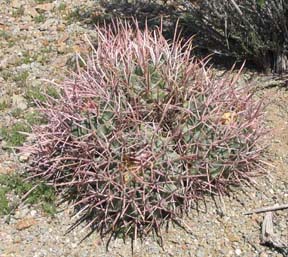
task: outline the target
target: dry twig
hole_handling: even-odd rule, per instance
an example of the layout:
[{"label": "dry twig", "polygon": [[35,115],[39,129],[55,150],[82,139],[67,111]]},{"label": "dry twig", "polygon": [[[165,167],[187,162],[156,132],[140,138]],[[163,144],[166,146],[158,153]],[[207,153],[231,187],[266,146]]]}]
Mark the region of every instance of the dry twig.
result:
[{"label": "dry twig", "polygon": [[262,226],[261,244],[266,245],[272,246],[272,247],[280,249],[284,249],[288,247],[288,244],[287,244],[280,240],[282,239],[277,238],[276,234],[274,234],[273,227],[273,213],[270,211],[266,213],[266,214],[263,221]]},{"label": "dry twig", "polygon": [[256,213],[268,212],[280,210],[286,209],[288,208],[288,204],[282,204],[284,205],[279,205],[264,207],[256,209],[253,210],[248,212],[244,213],[244,215],[248,215]]}]

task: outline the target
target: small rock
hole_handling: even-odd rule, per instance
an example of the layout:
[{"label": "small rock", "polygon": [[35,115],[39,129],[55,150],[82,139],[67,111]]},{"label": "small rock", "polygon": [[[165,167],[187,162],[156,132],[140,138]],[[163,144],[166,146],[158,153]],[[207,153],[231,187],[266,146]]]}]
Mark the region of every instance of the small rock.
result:
[{"label": "small rock", "polygon": [[22,18],[22,22],[26,24],[31,23],[31,21],[34,19],[30,16],[23,16]]},{"label": "small rock", "polygon": [[14,217],[14,218],[20,220],[18,219],[23,219],[24,217],[28,215],[29,211],[29,209],[27,208],[23,208],[16,210]]},{"label": "small rock", "polygon": [[31,52],[35,52],[36,50],[36,48],[34,44],[28,43],[29,44],[25,44],[23,45],[23,49],[24,49]]},{"label": "small rock", "polygon": [[35,9],[41,11],[39,12],[43,11],[46,12],[44,11],[49,11],[53,10],[54,6],[54,3],[43,3],[45,4],[40,4],[35,7]]},{"label": "small rock", "polygon": [[68,55],[62,56],[58,56],[53,63],[53,66],[56,66],[58,68],[64,67],[67,63],[70,57],[69,53]]},{"label": "small rock", "polygon": [[38,16],[39,14],[36,10],[36,9],[29,6],[30,7],[26,7],[25,10],[25,14],[28,15],[29,15],[33,18]]},{"label": "small rock", "polygon": [[229,241],[234,242],[239,242],[240,240],[240,236],[238,236],[238,235],[231,232],[232,233],[227,233],[227,239],[228,237]]},{"label": "small rock", "polygon": [[34,217],[37,215],[37,211],[35,210],[31,210],[30,214],[33,218]]},{"label": "small rock", "polygon": [[57,52],[62,54],[67,52],[67,45],[64,43],[62,43],[58,46],[57,51]]},{"label": "small rock", "polygon": [[86,46],[82,44],[77,44],[73,46],[73,48],[74,52],[79,53],[87,53],[89,52],[89,48]]},{"label": "small rock", "polygon": [[25,98],[23,96],[19,95],[13,95],[12,100],[12,106],[13,108],[17,108],[23,110],[27,109],[28,105],[27,107],[27,102]]},{"label": "small rock", "polygon": [[199,257],[206,257],[207,255],[207,254],[204,248],[202,247],[198,248],[196,251],[196,255],[194,256]]},{"label": "small rock", "polygon": [[64,31],[66,27],[64,24],[58,24],[57,27],[57,31]]},{"label": "small rock", "polygon": [[16,235],[13,239],[13,243],[20,243],[22,241],[21,237]]},{"label": "small rock", "polygon": [[29,26],[30,28],[29,24],[21,24],[19,25],[20,31],[25,30],[29,30]]},{"label": "small rock", "polygon": [[46,22],[41,25],[39,29],[41,31],[50,30],[54,27],[53,25],[55,24],[55,20],[53,19],[47,19]]},{"label": "small rock", "polygon": [[8,56],[7,57],[2,59],[1,61],[0,59],[0,70],[2,69],[6,69],[8,66],[16,64],[20,61],[20,59],[16,54],[12,54]]},{"label": "small rock", "polygon": [[269,257],[267,253],[263,252],[261,252],[259,256],[260,257]]},{"label": "small rock", "polygon": [[8,28],[5,24],[0,22],[0,29],[4,31],[6,31]]},{"label": "small rock", "polygon": [[7,150],[9,147],[7,141],[3,140],[2,140],[1,144],[1,148],[4,150]]},{"label": "small rock", "polygon": [[36,224],[38,222],[33,218],[25,218],[23,219],[18,222],[17,221],[16,228],[17,230],[21,230],[26,229]]},{"label": "small rock", "polygon": [[31,153],[24,153],[19,156],[19,161],[23,163],[23,162],[27,162],[29,160],[30,154]]},{"label": "small rock", "polygon": [[11,3],[11,6],[14,8],[20,8],[22,5],[21,1],[17,0],[13,0]]},{"label": "small rock", "polygon": [[7,167],[1,164],[0,165],[0,174],[7,175],[13,173],[14,169],[10,168],[12,167]]},{"label": "small rock", "polygon": [[235,251],[235,253],[237,256],[241,256],[242,252],[241,249],[237,248]]},{"label": "small rock", "polygon": [[47,46],[49,45],[49,41],[47,39],[43,39],[42,41],[42,45],[46,47]]}]

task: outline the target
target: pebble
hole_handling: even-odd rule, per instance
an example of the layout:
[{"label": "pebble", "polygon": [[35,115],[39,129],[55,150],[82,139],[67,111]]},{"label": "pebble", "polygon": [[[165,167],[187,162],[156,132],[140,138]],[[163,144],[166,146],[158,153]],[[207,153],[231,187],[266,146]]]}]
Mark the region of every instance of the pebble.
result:
[{"label": "pebble", "polygon": [[0,163],[0,175],[3,174],[1,175],[6,175],[11,174],[15,171],[14,169],[10,167]]},{"label": "pebble", "polygon": [[19,161],[22,163],[27,162],[29,160],[30,154],[31,153],[22,153],[19,157]]},{"label": "pebble", "polygon": [[196,257],[206,257],[207,255],[207,254],[206,250],[202,247],[201,247],[197,249],[196,252]]},{"label": "pebble", "polygon": [[13,0],[11,3],[11,7],[16,8],[20,8],[22,6],[22,2],[18,0]]},{"label": "pebble", "polygon": [[26,215],[27,217],[27,214],[31,211],[27,208],[23,208],[16,210],[14,217],[16,219],[23,219]]},{"label": "pebble", "polygon": [[52,11],[54,7],[54,3],[46,3],[42,4],[38,4],[35,8],[36,10],[45,11]]},{"label": "pebble", "polygon": [[269,257],[269,255],[267,253],[263,252],[261,252],[259,256],[260,257]]},{"label": "pebble", "polygon": [[30,214],[33,218],[34,217],[37,215],[37,211],[35,210],[31,210]]},{"label": "pebble", "polygon": [[25,10],[25,14],[31,16],[33,18],[38,16],[39,14],[36,10],[36,9],[30,6],[26,6]]},{"label": "pebble", "polygon": [[235,251],[235,253],[237,256],[241,256],[242,252],[240,248],[239,250],[238,247]]},{"label": "pebble", "polygon": [[17,55],[13,54],[10,55],[5,57],[1,59],[0,64],[0,70],[3,70],[9,67],[18,63],[19,63],[20,59]]},{"label": "pebble", "polygon": [[38,222],[33,218],[24,218],[17,222],[16,227],[17,230],[23,230],[28,228],[36,224]]}]

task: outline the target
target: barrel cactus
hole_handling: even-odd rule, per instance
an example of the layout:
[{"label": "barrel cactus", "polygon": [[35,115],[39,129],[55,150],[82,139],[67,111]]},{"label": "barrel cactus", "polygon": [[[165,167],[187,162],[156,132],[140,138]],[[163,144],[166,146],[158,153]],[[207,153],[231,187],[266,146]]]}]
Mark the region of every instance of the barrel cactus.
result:
[{"label": "barrel cactus", "polygon": [[207,67],[207,60],[196,60],[191,54],[192,44],[190,40],[183,42],[176,32],[173,40],[169,41],[164,38],[160,28],[152,31],[148,29],[140,30],[136,22],[132,25],[118,21],[109,26],[96,28],[98,36],[97,46],[91,43],[92,53],[76,73],[62,83],[54,85],[61,94],[56,100],[50,97],[39,108],[46,116],[48,124],[33,127],[33,141],[23,147],[22,150],[30,153],[29,171],[32,177],[41,177],[66,193],[74,202],[75,209],[81,217],[76,225],[83,221],[103,235],[110,233],[120,233],[142,236],[155,229],[157,233],[165,221],[178,221],[194,205],[196,201],[208,193],[224,193],[230,184],[237,184],[253,175],[252,171],[259,164],[262,149],[259,142],[264,131],[261,120],[263,112],[261,102],[255,100],[248,86],[240,86],[236,83],[240,74],[217,77],[211,68]]}]

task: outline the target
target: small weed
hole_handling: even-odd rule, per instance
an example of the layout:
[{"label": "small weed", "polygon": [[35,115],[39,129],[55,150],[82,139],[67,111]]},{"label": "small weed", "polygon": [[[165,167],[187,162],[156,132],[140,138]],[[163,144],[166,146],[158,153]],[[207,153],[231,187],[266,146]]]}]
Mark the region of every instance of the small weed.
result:
[{"label": "small weed", "polygon": [[40,50],[41,53],[51,53],[53,50],[51,45],[50,45],[46,47],[42,47]]},{"label": "small weed", "polygon": [[11,35],[7,32],[4,30],[0,30],[0,38],[1,38],[8,41],[11,37]]},{"label": "small weed", "polygon": [[34,60],[33,54],[32,56],[28,51],[23,53],[21,62],[25,64],[29,64],[33,62]]},{"label": "small weed", "polygon": [[28,101],[32,103],[36,100],[37,101],[41,102],[45,102],[46,98],[41,87],[37,86],[35,86],[28,88],[28,90],[26,92],[25,96]]},{"label": "small weed", "polygon": [[24,118],[30,126],[31,125],[39,125],[47,123],[47,120],[38,112],[36,112],[32,111],[34,112],[30,112],[26,114],[25,114]]},{"label": "small weed", "polygon": [[2,111],[10,107],[11,102],[9,97],[2,97],[4,98],[0,99],[0,111]]},{"label": "small weed", "polygon": [[43,202],[42,204],[42,208],[44,212],[48,214],[53,215],[56,213],[56,207],[54,203],[52,202],[53,203],[49,202]]},{"label": "small weed", "polygon": [[18,8],[16,8],[16,9],[12,11],[12,17],[16,18],[19,17],[23,16],[24,14],[24,7],[22,6]]},{"label": "small weed", "polygon": [[42,47],[37,54],[37,59],[36,57],[37,62],[41,63],[43,65],[49,62],[50,58],[49,53],[51,53],[53,50],[51,46],[46,46],[48,47]]},{"label": "small weed", "polygon": [[33,86],[35,87],[30,87],[26,92],[25,96],[26,98],[32,105],[33,106],[34,101],[45,102],[46,100],[46,95],[48,95],[54,98],[59,98],[59,94],[54,87],[49,87],[43,88],[39,86]]},{"label": "small weed", "polygon": [[[55,202],[56,200],[56,196],[55,191],[52,187],[38,181],[34,181],[33,183],[25,180],[25,177],[15,174],[10,175],[0,175],[0,215],[8,214],[11,210],[9,207],[9,202],[6,196],[7,193],[13,191],[17,196],[21,197],[27,193],[28,191],[32,190],[29,194],[25,200],[25,202],[32,205],[35,204],[40,204],[44,212],[51,215],[55,214],[56,210]],[[35,183],[37,182],[38,186],[32,191],[33,187],[37,184]]]},{"label": "small weed", "polygon": [[7,143],[8,148],[9,147],[13,147],[22,145],[25,142],[26,136],[20,132],[31,132],[31,130],[29,126],[24,122],[20,122],[20,121],[9,127],[2,127],[0,130],[0,134]]},{"label": "small weed", "polygon": [[56,91],[55,87],[47,87],[46,89],[46,93],[50,96],[56,99],[60,98],[59,97],[59,94],[57,90]]},{"label": "small weed", "polygon": [[16,43],[13,41],[9,41],[8,44],[9,49],[10,48],[14,46]]},{"label": "small weed", "polygon": [[22,113],[22,110],[20,108],[16,108],[11,111],[11,115],[15,118],[20,118]]},{"label": "small weed", "polygon": [[62,2],[59,4],[58,10],[60,11],[64,11],[65,10],[67,6],[66,3]]},{"label": "small weed", "polygon": [[12,76],[12,72],[7,70],[5,70],[1,72],[1,77],[6,81],[8,81],[11,76]]},{"label": "small weed", "polygon": [[70,24],[77,21],[83,21],[87,22],[91,16],[91,12],[90,12],[86,10],[82,7],[76,7],[76,9],[75,9],[68,13],[68,14],[65,18],[68,22]]},{"label": "small weed", "polygon": [[2,102],[1,104],[0,102],[0,111],[2,111],[8,108],[8,104],[6,102]]},{"label": "small weed", "polygon": [[35,3],[40,4],[46,3],[50,3],[54,1],[52,0],[35,0]]},{"label": "small weed", "polygon": [[9,204],[8,200],[6,196],[7,190],[4,189],[6,188],[2,188],[0,184],[0,215],[5,215],[9,213]]},{"label": "small weed", "polygon": [[8,32],[4,30],[0,30],[1,48],[2,47],[6,46],[5,42],[4,44],[5,41],[8,42],[8,46],[9,48],[15,45],[15,42],[13,40],[12,35]]},{"label": "small weed", "polygon": [[42,14],[39,15],[34,17],[34,22],[37,23],[43,23],[46,19],[46,17]]},{"label": "small weed", "polygon": [[49,60],[49,58],[44,54],[40,54],[42,53],[38,54],[36,59],[37,61],[38,62],[42,64],[43,65],[45,65]]},{"label": "small weed", "polygon": [[21,72],[13,76],[12,75],[12,79],[15,83],[16,82],[17,85],[24,86],[27,84],[27,78],[29,77],[29,73],[28,71],[25,71]]}]

